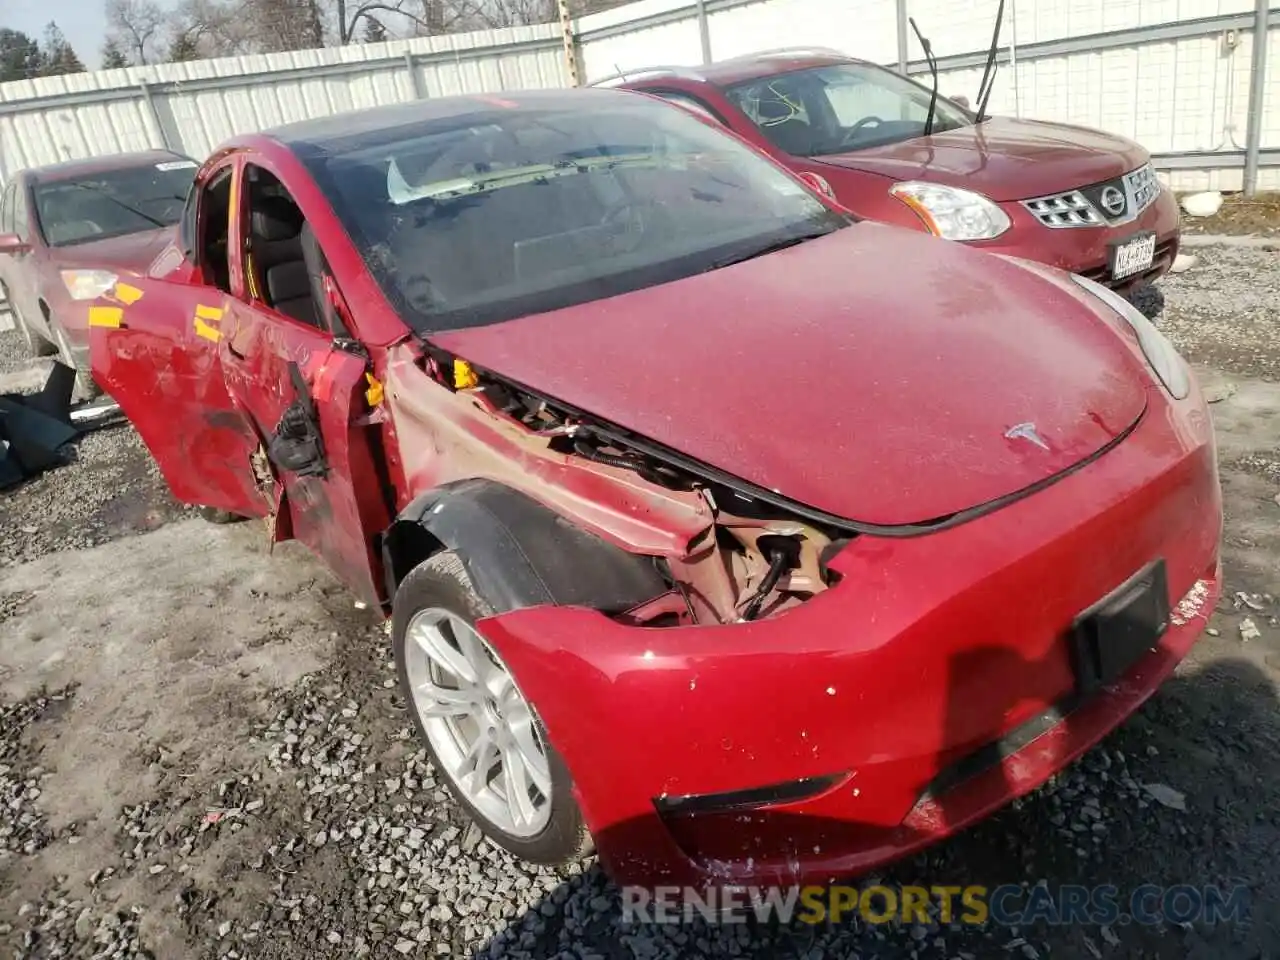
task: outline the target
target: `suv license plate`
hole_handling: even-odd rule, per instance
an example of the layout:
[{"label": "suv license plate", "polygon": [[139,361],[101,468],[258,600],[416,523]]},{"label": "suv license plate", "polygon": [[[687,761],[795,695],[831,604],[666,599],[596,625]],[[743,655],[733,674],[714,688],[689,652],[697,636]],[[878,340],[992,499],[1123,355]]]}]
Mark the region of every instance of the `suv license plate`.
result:
[{"label": "suv license plate", "polygon": [[1156,244],[1156,235],[1152,232],[1139,234],[1112,245],[1111,260],[1111,274],[1113,280],[1119,280],[1147,270],[1153,263]]}]

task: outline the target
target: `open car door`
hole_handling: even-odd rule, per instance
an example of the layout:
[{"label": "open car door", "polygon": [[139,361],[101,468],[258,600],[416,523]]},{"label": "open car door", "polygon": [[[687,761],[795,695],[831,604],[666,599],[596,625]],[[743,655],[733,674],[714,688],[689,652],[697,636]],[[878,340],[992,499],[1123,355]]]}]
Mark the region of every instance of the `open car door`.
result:
[{"label": "open car door", "polygon": [[239,409],[250,419],[265,449],[274,480],[273,509],[276,539],[297,538],[319,556],[365,603],[380,604],[384,598],[381,562],[373,540],[391,521],[380,434],[384,416],[377,393],[369,393],[368,362],[362,347],[349,335],[336,285],[298,207],[268,170],[246,164],[246,190],[233,230],[244,251],[245,290],[242,296],[229,298],[219,346],[226,389]]},{"label": "open car door", "polygon": [[[167,273],[144,276],[122,276],[108,293],[89,307],[91,369],[96,382],[118,403],[151,452],[176,499],[251,517],[267,515],[267,504],[254,477],[253,461],[258,449],[257,438],[227,390],[221,370],[216,337],[226,293],[205,281],[205,270],[174,253]],[[188,204],[200,204],[188,212],[203,232],[225,236],[225,211],[234,187],[235,167],[230,163],[202,172]],[[222,223],[217,222],[219,202],[222,206]]]}]

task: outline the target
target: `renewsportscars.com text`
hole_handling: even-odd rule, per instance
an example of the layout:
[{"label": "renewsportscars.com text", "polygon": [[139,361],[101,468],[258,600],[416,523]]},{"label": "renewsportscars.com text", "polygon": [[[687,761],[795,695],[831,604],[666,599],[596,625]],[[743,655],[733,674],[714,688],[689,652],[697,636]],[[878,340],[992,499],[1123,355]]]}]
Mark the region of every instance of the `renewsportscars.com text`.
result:
[{"label": "renewsportscars.com text", "polygon": [[1235,923],[1247,918],[1249,905],[1248,887],[1145,884],[1126,891],[1114,885],[1063,885],[1052,887],[1043,882],[1036,885],[1008,884],[992,887],[977,885],[902,885],[774,887],[726,887],[702,891],[678,887],[622,887],[622,919],[640,922],[680,924],[697,918],[716,923],[744,922],[750,919],[815,924],[853,922],[870,923],[998,925],[1017,926],[1045,923],[1052,925],[1088,925],[1184,923]]}]

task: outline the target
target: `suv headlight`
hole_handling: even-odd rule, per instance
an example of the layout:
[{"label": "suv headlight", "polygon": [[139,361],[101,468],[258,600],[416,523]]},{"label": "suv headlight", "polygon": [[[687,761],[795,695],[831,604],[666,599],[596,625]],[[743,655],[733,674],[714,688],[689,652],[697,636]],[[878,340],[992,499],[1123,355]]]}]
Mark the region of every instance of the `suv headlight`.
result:
[{"label": "suv headlight", "polygon": [[70,269],[61,271],[62,280],[72,300],[91,300],[103,295],[113,287],[117,279],[117,275],[110,271],[90,269]]},{"label": "suv headlight", "polygon": [[1092,280],[1073,274],[1071,279],[1109,306],[1126,321],[1133,331],[1150,366],[1170,394],[1176,399],[1184,399],[1190,391],[1190,379],[1187,366],[1167,337],[1157,329],[1151,321],[1126,299],[1114,291]]},{"label": "suv headlight", "polygon": [[992,239],[1004,233],[1012,225],[1008,215],[995,203],[983,195],[964,189],[931,183],[909,181],[895,184],[890,190],[890,194],[911,208],[923,221],[931,233],[946,239],[964,241]]}]

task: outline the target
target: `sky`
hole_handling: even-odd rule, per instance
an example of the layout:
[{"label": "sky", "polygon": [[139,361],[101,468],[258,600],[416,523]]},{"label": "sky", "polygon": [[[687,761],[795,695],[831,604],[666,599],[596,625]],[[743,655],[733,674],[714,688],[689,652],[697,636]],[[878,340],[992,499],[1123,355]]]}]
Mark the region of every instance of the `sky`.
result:
[{"label": "sky", "polygon": [[105,0],[0,0],[0,26],[22,31],[38,41],[42,40],[45,27],[51,20],[55,21],[87,68],[94,69],[100,65],[100,54],[105,28]]}]

